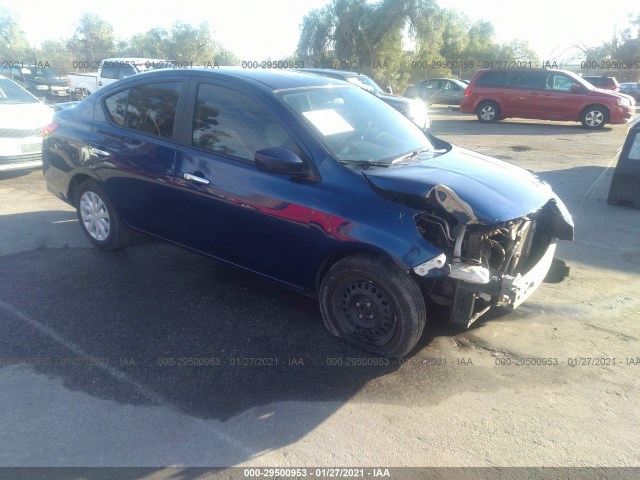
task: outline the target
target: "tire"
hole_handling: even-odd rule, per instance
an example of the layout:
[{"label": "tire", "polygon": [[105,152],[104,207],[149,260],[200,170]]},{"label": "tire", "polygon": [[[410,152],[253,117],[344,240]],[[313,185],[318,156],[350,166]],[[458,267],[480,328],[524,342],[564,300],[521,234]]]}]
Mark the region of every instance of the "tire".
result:
[{"label": "tire", "polygon": [[105,250],[114,250],[125,246],[130,238],[130,232],[121,220],[110,199],[100,185],[92,180],[87,180],[80,185],[75,193],[77,215],[84,233],[91,242],[99,248]]},{"label": "tire", "polygon": [[490,101],[486,101],[488,102],[483,102],[478,106],[476,111],[477,115],[479,121],[488,123],[496,121],[500,119],[500,111],[499,107],[497,103]]},{"label": "tire", "polygon": [[354,255],[338,261],[328,271],[321,282],[319,299],[321,312],[326,328],[332,333],[347,342],[363,350],[386,357],[398,358],[408,354],[416,345],[424,329],[426,321],[426,307],[424,298],[417,284],[412,277],[387,260],[373,255]]},{"label": "tire", "polygon": [[588,129],[598,129],[603,127],[607,123],[608,119],[608,111],[604,107],[596,105],[592,105],[594,106],[589,106],[584,109],[580,117],[580,120],[583,126]]}]

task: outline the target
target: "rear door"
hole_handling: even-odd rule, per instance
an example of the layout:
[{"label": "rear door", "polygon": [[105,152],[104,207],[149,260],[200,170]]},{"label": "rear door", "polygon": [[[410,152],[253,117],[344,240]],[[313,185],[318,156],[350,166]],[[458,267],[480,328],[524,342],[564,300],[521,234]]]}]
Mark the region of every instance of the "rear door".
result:
[{"label": "rear door", "polygon": [[503,112],[506,116],[511,116],[524,118],[543,119],[547,118],[545,90],[546,73],[541,71],[530,71],[525,69],[508,71],[505,77],[505,88],[504,93],[506,106]]},{"label": "rear door", "polygon": [[441,103],[455,105],[459,104],[462,97],[464,91],[459,85],[452,81],[448,80],[442,80],[441,82],[442,88],[440,89],[441,95]]},{"label": "rear door", "polygon": [[300,285],[308,267],[307,249],[311,211],[316,183],[295,180],[288,176],[264,172],[257,169],[254,162],[255,151],[268,147],[283,146],[296,152],[302,158],[311,161],[299,138],[285,126],[277,112],[254,95],[222,81],[214,82],[204,79],[191,85],[189,107],[183,120],[185,128],[176,161],[176,208],[179,213],[176,241],[197,250],[294,285]]},{"label": "rear door", "polygon": [[135,228],[169,240],[173,238],[176,218],[173,185],[176,150],[176,139],[180,132],[176,116],[185,96],[187,81],[182,77],[147,83],[140,83],[111,93],[100,101],[96,108],[91,139],[86,151],[87,162],[101,179],[105,189],[126,223]]}]

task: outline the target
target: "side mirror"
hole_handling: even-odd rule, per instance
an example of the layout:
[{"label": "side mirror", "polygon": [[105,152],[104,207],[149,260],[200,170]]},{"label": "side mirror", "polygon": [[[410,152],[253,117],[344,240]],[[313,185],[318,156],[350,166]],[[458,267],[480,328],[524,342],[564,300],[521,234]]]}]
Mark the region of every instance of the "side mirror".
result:
[{"label": "side mirror", "polygon": [[258,169],[267,172],[281,174],[286,174],[294,176],[303,177],[307,176],[308,172],[307,166],[301,158],[294,152],[284,147],[279,146],[277,147],[270,147],[259,150],[255,153],[255,164]]},{"label": "side mirror", "polygon": [[574,93],[579,93],[581,90],[581,86],[578,84],[573,84],[570,89],[570,92],[576,94]]}]

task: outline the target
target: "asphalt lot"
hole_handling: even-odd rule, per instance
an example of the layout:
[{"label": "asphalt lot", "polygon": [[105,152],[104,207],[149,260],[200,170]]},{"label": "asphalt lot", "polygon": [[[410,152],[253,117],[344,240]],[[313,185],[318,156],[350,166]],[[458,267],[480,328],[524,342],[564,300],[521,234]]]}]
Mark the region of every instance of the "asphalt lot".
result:
[{"label": "asphalt lot", "polygon": [[347,345],[325,332],[316,302],[264,280],[143,237],[123,251],[105,253],[95,250],[84,237],[72,209],[47,192],[40,172],[3,174],[0,183],[0,466],[527,466],[640,466],[640,211],[609,205],[605,202],[618,151],[626,135],[627,126],[608,126],[599,131],[587,131],[578,124],[512,120],[486,125],[469,115],[435,108],[433,132],[450,142],[530,168],[551,184],[575,217],[576,242],[561,242],[558,253],[571,267],[571,277],[561,284],[544,284],[523,306],[508,315],[493,314],[462,334],[447,326],[444,312],[437,311],[417,350],[401,362],[374,358]]}]

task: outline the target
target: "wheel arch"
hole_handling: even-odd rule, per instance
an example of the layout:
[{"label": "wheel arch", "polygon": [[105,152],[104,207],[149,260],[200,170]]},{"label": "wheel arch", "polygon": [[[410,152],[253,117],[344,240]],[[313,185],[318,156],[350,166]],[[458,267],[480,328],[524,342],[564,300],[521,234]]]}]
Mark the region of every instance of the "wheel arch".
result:
[{"label": "wheel arch", "polygon": [[368,255],[382,258],[392,263],[402,269],[404,269],[398,261],[394,260],[392,256],[387,252],[369,245],[359,245],[341,248],[333,251],[326,256],[316,273],[315,288],[315,294],[319,292],[324,276],[333,265],[346,257],[360,255]]},{"label": "wheel arch", "polygon": [[609,123],[610,119],[610,109],[605,105],[601,103],[590,103],[586,105],[581,109],[578,119],[580,120],[582,119],[585,112],[586,111],[590,108],[597,107],[602,109],[605,114],[605,123]]},{"label": "wheel arch", "polygon": [[69,185],[67,192],[67,198],[70,203],[74,205],[77,201],[76,194],[79,186],[87,180],[91,180],[98,181],[93,177],[85,173],[78,173],[70,180]]}]

